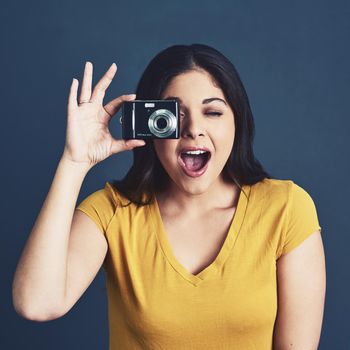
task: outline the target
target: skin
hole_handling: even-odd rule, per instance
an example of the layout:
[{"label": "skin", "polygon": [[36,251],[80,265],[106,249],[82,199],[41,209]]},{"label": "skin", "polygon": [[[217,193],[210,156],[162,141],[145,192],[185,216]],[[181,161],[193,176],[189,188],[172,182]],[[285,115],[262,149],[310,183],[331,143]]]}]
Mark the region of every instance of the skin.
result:
[{"label": "skin", "polygon": [[[224,183],[222,172],[233,147],[235,132],[234,114],[225,97],[223,92],[217,85],[209,73],[201,69],[197,69],[178,75],[172,79],[160,98],[176,97],[181,99],[180,106],[180,139],[154,139],[154,146],[157,156],[169,176],[169,182],[166,192],[157,195],[157,200],[171,206],[173,212],[184,212],[197,216],[202,213],[218,208],[228,208],[235,205],[239,191],[238,187],[232,183]],[[178,164],[178,151],[186,146],[196,146],[207,147],[211,152],[211,157],[207,171],[200,177],[192,178],[185,174]],[[204,104],[202,100],[215,97],[225,100],[226,103],[216,100]],[[222,115],[209,114],[217,112]]]}]

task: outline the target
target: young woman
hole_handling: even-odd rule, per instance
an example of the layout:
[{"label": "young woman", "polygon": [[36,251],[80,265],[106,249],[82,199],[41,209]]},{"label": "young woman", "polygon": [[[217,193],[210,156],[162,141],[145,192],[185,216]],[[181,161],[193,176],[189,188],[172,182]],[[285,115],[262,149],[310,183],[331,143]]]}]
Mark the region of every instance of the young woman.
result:
[{"label": "young woman", "polygon": [[[325,259],[316,208],[310,194],[291,180],[272,179],[253,155],[254,121],[245,90],[232,63],[218,51],[206,45],[174,45],[162,51],[149,63],[138,84],[136,95],[123,95],[103,105],[104,95],[116,72],[116,64],[112,65],[92,91],[92,63],[86,62],[80,96],[77,100],[78,81],[73,79],[69,97],[66,145],[50,190],[27,242],[16,270],[13,287],[13,298],[16,311],[25,318],[41,321],[57,318],[67,313],[86,290],[102,265],[106,273],[109,310],[110,349],[295,349],[316,349],[320,339],[325,293]],[[109,134],[108,125],[124,101],[136,99],[177,99],[180,107],[180,139],[116,140]],[[132,149],[134,154],[133,165],[122,180],[110,182],[75,206],[84,177],[93,166],[113,154]]]}]

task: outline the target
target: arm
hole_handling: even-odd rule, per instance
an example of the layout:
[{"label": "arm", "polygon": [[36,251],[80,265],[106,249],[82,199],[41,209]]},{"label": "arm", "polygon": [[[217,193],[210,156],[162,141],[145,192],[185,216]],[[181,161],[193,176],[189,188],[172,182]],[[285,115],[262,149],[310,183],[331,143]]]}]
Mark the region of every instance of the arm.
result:
[{"label": "arm", "polygon": [[321,332],[326,288],[326,273],[324,252],[320,230],[312,234],[299,246],[288,253],[280,257],[277,261],[278,306],[278,311],[274,331],[274,350],[285,350],[289,349],[308,350],[316,350],[318,346]]},{"label": "arm", "polygon": [[68,99],[66,141],[64,151],[48,194],[23,251],[15,272],[12,289],[13,304],[17,313],[31,320],[48,320],[59,317],[73,305],[91,282],[101,265],[107,250],[107,241],[92,220],[83,213],[74,213],[76,201],[83,181],[88,171],[96,164],[114,154],[142,146],[146,143],[139,140],[118,140],[113,138],[108,128],[110,120],[118,111],[124,101],[135,99],[136,95],[123,95],[103,105],[104,95],[116,72],[116,65],[112,64],[92,91],[92,62],[86,62],[79,102],[77,98],[78,90],[78,80],[73,78]]},{"label": "arm", "polygon": [[39,317],[44,319],[54,317],[58,311],[62,309],[65,292],[67,264],[67,256],[69,241],[69,237],[74,209],[82,183],[88,171],[87,166],[81,166],[62,157],[59,163],[50,189],[25,246],[15,272],[12,289],[14,307],[17,313],[29,319],[35,319]]}]

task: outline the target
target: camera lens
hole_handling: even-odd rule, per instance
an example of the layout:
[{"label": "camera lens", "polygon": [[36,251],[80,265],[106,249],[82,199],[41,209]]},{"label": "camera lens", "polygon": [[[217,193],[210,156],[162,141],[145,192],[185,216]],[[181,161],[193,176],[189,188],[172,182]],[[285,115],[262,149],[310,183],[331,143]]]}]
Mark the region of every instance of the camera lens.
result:
[{"label": "camera lens", "polygon": [[167,120],[163,118],[159,118],[156,122],[157,127],[160,129],[164,129],[167,125]]},{"label": "camera lens", "polygon": [[148,125],[151,132],[155,135],[160,138],[165,138],[169,136],[176,130],[177,122],[175,115],[170,111],[166,109],[159,109],[152,113],[148,121]]}]

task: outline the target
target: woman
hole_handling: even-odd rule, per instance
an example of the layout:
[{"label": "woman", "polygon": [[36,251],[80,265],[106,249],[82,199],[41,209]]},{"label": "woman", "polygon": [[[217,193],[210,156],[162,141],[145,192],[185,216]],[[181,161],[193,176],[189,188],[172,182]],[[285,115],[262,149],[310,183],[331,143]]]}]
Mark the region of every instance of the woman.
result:
[{"label": "woman", "polygon": [[[114,63],[92,91],[92,63],[86,62],[80,97],[77,102],[78,81],[73,80],[69,97],[66,145],[50,190],[23,252],[15,274],[13,290],[14,305],[19,314],[31,320],[48,320],[60,317],[69,311],[90,284],[101,266],[105,269],[108,289],[110,349],[316,349],[320,338],[325,292],[325,262],[319,223],[314,202],[307,192],[291,180],[272,179],[255,158],[253,152],[254,123],[246,92],[232,63],[218,51],[206,45],[174,45],[162,51],[151,61],[140,79],[135,95],[123,95],[103,106],[103,97],[116,72]],[[136,99],[177,99],[180,106],[180,139],[114,140],[108,130],[108,124],[124,101]],[[84,177],[93,166],[113,154],[133,149],[134,162],[124,179],[109,183],[86,198],[75,208],[77,199]]]}]

